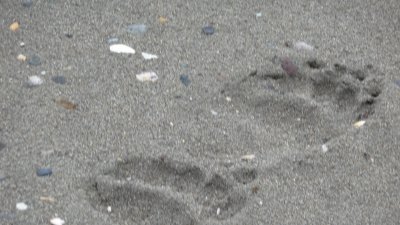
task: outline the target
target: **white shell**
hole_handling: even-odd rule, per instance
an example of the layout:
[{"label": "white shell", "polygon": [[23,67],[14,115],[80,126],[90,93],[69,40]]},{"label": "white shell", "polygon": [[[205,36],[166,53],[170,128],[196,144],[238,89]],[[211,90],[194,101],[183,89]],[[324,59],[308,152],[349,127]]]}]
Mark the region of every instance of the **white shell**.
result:
[{"label": "white shell", "polygon": [[28,209],[28,207],[25,203],[21,202],[17,203],[16,206],[17,210],[23,211]]},{"label": "white shell", "polygon": [[299,41],[295,43],[294,46],[297,49],[302,50],[306,50],[310,51],[314,50],[314,47],[302,41]]},{"label": "white shell", "polygon": [[126,45],[122,44],[112,44],[114,45],[110,45],[110,51],[113,52],[118,53],[135,54],[135,50],[132,48]]},{"label": "white shell", "polygon": [[65,221],[59,218],[54,218],[50,220],[50,223],[53,225],[62,225],[66,222]]},{"label": "white shell", "polygon": [[35,76],[30,76],[29,79],[29,84],[34,86],[41,85],[43,82],[42,78],[39,77],[39,76],[33,75]]},{"label": "white shell", "polygon": [[156,59],[159,57],[156,55],[144,52],[142,52],[142,55],[145,60]]},{"label": "white shell", "polygon": [[144,72],[136,75],[136,77],[139,81],[143,82],[148,81],[155,82],[158,78],[157,74],[155,72],[149,71],[151,72]]}]

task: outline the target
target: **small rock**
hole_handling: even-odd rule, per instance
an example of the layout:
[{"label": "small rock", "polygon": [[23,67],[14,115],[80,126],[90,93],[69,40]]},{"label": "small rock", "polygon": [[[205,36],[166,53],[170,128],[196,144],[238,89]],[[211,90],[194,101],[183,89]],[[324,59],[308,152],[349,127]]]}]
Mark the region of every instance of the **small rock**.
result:
[{"label": "small rock", "polygon": [[1,142],[0,143],[0,151],[6,147],[6,144],[5,144]]},{"label": "small rock", "polygon": [[142,52],[142,55],[145,60],[156,59],[158,58],[158,56],[153,54],[145,53],[147,52]]},{"label": "small rock", "polygon": [[58,84],[64,85],[66,82],[66,80],[64,76],[54,76],[53,78],[52,76],[52,81]]},{"label": "small rock", "polygon": [[24,7],[29,7],[33,4],[33,0],[22,0],[22,2],[21,2]]},{"label": "small rock", "polygon": [[41,64],[41,60],[39,56],[35,55],[34,55],[28,60],[28,64],[33,66],[37,66]]},{"label": "small rock", "polygon": [[327,151],[329,150],[326,144],[324,144],[320,147],[322,148],[322,152],[327,153],[325,152],[329,152]]},{"label": "small rock", "polygon": [[399,88],[400,86],[400,80],[395,80],[394,82]]},{"label": "small rock", "polygon": [[206,26],[202,28],[202,32],[207,35],[211,35],[214,34],[215,30],[214,31],[214,27],[213,27],[209,25],[210,26]]},{"label": "small rock", "polygon": [[137,74],[136,76],[137,80],[141,81],[142,82],[149,81],[154,82],[159,79],[158,78],[157,74],[155,72],[149,71],[151,72],[144,72],[140,74]]},{"label": "small rock", "polygon": [[119,53],[134,54],[135,54],[135,50],[132,48],[126,45],[122,44],[112,44],[114,45],[110,45],[110,48],[109,46],[111,52]]},{"label": "small rock", "polygon": [[162,23],[162,25],[166,23],[167,23],[168,19],[166,17],[160,16],[158,20],[161,25]]},{"label": "small rock", "polygon": [[127,31],[130,33],[137,34],[142,34],[146,32],[147,30],[147,26],[143,24],[132,24],[127,27]]},{"label": "small rock", "polygon": [[52,169],[50,168],[38,168],[36,172],[37,176],[50,176],[52,173]]},{"label": "small rock", "polygon": [[10,30],[15,32],[16,31],[18,30],[20,26],[18,22],[13,22],[15,23],[12,23],[9,27]]},{"label": "small rock", "polygon": [[24,211],[28,209],[28,207],[25,203],[21,202],[20,202],[16,204],[16,208],[17,210]]},{"label": "small rock", "polygon": [[31,76],[30,75],[28,84],[31,86],[37,86],[43,84],[43,82],[42,78],[39,77],[39,76],[33,75],[35,76]]},{"label": "small rock", "polygon": [[25,45],[25,43],[24,42],[20,42],[20,47],[24,47]]},{"label": "small rock", "polygon": [[295,43],[294,46],[296,49],[301,50],[313,51],[314,49],[314,47],[310,45],[305,42],[301,41],[299,41]]},{"label": "small rock", "polygon": [[52,218],[50,221],[51,224],[54,225],[62,225],[66,222],[60,218],[56,217],[58,218]]},{"label": "small rock", "polygon": [[110,37],[107,41],[108,44],[113,44],[118,43],[119,39],[115,37],[111,38]]},{"label": "small rock", "polygon": [[69,33],[67,33],[64,35],[68,38],[73,38],[73,34]]},{"label": "small rock", "polygon": [[111,206],[109,206],[108,205],[107,210],[110,214],[112,211],[112,210]]},{"label": "small rock", "polygon": [[282,69],[286,72],[286,74],[290,76],[294,76],[296,75],[298,71],[298,67],[287,57],[284,57],[281,61],[281,65]]},{"label": "small rock", "polygon": [[188,75],[180,75],[180,80],[182,83],[183,84],[186,86],[188,86],[190,83],[191,82]]},{"label": "small rock", "polygon": [[256,12],[256,17],[261,17],[262,15],[261,11],[260,13],[259,11],[257,14]]},{"label": "small rock", "polygon": [[241,160],[245,161],[249,161],[255,159],[255,155],[253,154],[249,154],[247,155],[243,155],[241,158]]},{"label": "small rock", "polygon": [[22,62],[25,62],[27,58],[25,55],[19,54],[17,57],[18,60]]},{"label": "small rock", "polygon": [[45,75],[46,73],[46,71],[41,71],[41,75]]},{"label": "small rock", "polygon": [[356,128],[359,128],[363,126],[366,122],[365,120],[361,120],[356,122],[352,125]]},{"label": "small rock", "polygon": [[78,104],[76,104],[70,101],[63,98],[62,98],[55,100],[55,103],[60,106],[66,109],[71,110],[76,110],[78,106]]}]

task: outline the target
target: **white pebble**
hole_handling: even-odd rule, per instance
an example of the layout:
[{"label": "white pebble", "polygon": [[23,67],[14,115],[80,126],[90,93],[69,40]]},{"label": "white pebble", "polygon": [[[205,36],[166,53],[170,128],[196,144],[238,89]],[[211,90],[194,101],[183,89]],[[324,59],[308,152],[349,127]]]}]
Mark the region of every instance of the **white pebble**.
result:
[{"label": "white pebble", "polygon": [[226,99],[227,102],[231,102],[232,99],[231,98],[227,96]]},{"label": "white pebble", "polygon": [[243,155],[241,158],[241,160],[247,161],[255,159],[255,155],[253,154],[249,154],[247,155]]},{"label": "white pebble", "polygon": [[33,75],[35,76],[30,76],[29,79],[29,84],[34,86],[41,85],[43,82],[42,78],[39,77],[39,76]]},{"label": "white pebble", "polygon": [[41,75],[45,75],[46,73],[46,71],[41,71]]},{"label": "white pebble", "polygon": [[217,208],[217,215],[220,215],[220,208]]},{"label": "white pebble", "polygon": [[110,45],[110,48],[109,46],[111,52],[119,53],[134,54],[135,54],[135,50],[132,48],[126,45],[122,44],[112,44],[114,45]]},{"label": "white pebble", "polygon": [[25,203],[21,202],[17,203],[16,206],[17,210],[23,211],[28,209],[28,207]]},{"label": "white pebble", "polygon": [[146,72],[139,74],[136,75],[136,77],[139,81],[143,82],[148,81],[155,82],[158,78],[157,74],[154,72],[149,71],[151,72]]},{"label": "white pebble", "polygon": [[66,222],[65,221],[57,217],[58,218],[54,218],[50,220],[50,223],[53,225],[62,225]]},{"label": "white pebble", "polygon": [[259,11],[257,14],[256,12],[256,17],[261,17],[262,15],[261,11],[260,13]]},{"label": "white pebble", "polygon": [[324,152],[324,153],[328,152],[329,149],[328,148],[326,144],[323,144],[322,147],[322,152]]},{"label": "white pebble", "polygon": [[210,111],[212,115],[217,116],[218,114],[216,111],[212,110]]},{"label": "white pebble", "polygon": [[359,128],[363,126],[366,122],[365,120],[359,120],[361,121],[357,121],[357,122],[353,124],[354,127]]},{"label": "white pebble", "polygon": [[156,55],[143,52],[142,51],[142,55],[145,60],[156,59],[159,57]]},{"label": "white pebble", "polygon": [[20,42],[20,47],[24,47],[25,45],[25,43],[24,42]]},{"label": "white pebble", "polygon": [[299,41],[295,43],[294,46],[296,49],[303,50],[311,51],[314,50],[314,47],[302,41]]},{"label": "white pebble", "polygon": [[111,206],[110,205],[109,207],[108,205],[107,210],[110,214],[112,210]]}]

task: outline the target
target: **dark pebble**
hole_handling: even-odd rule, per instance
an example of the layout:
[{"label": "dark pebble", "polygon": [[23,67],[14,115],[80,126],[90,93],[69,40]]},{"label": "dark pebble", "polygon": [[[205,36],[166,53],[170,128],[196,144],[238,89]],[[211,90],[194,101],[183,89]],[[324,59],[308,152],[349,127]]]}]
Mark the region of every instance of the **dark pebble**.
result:
[{"label": "dark pebble", "polygon": [[190,80],[188,75],[181,75],[180,78],[180,80],[182,83],[183,84],[186,86],[188,86],[190,84]]},{"label": "dark pebble", "polygon": [[24,7],[29,7],[33,4],[33,0],[22,0],[22,2],[21,2]]},{"label": "dark pebble", "polygon": [[211,26],[206,26],[202,28],[203,33],[207,35],[212,35],[214,32],[215,31],[213,27]]},{"label": "dark pebble", "polygon": [[73,34],[69,33],[67,33],[64,35],[68,38],[72,38],[73,36]]},{"label": "dark pebble", "polygon": [[64,76],[54,76],[53,78],[52,76],[52,81],[58,84],[64,85],[66,82],[66,80]]},{"label": "dark pebble", "polygon": [[41,63],[40,57],[36,55],[32,55],[34,56],[30,57],[29,62],[28,60],[29,65],[36,66],[40,65]]},{"label": "dark pebble", "polygon": [[400,86],[400,80],[395,80],[394,82],[399,88]]},{"label": "dark pebble", "polygon": [[38,168],[36,172],[37,176],[50,176],[52,173],[52,169],[50,168]]},{"label": "dark pebble", "polygon": [[6,146],[4,143],[0,142],[0,150],[4,149]]}]

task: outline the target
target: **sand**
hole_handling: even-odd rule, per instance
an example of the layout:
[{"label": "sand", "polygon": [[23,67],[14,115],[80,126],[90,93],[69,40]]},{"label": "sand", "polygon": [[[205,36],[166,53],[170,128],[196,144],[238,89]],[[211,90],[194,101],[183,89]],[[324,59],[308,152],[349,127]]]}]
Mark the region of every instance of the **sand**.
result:
[{"label": "sand", "polygon": [[[399,137],[399,68],[400,3],[396,1],[235,1],[78,1],[37,0],[29,7],[24,7],[20,1],[2,0],[0,4],[0,98],[0,224],[50,224],[50,219],[59,217],[69,224],[307,224],[398,224],[400,220]],[[133,55],[111,53],[107,42],[108,38],[118,38],[119,42],[137,50]],[[139,82],[135,74],[153,70],[159,77],[156,82]],[[145,24],[148,29],[144,34],[131,34],[125,29],[132,24]],[[296,66],[295,74],[288,75],[279,64],[286,59]],[[29,76],[41,76],[43,84],[33,87],[27,84]],[[36,168],[52,168],[52,176],[38,177]],[[309,44],[314,50],[297,49],[294,44],[299,41]],[[201,28],[208,25],[215,27],[214,35],[204,35]],[[27,62],[34,54],[40,58],[40,65],[31,65]],[[144,60],[140,52],[158,55],[158,59]],[[52,81],[53,76],[64,76],[66,84],[58,84]],[[24,212],[16,209],[17,202],[23,202],[29,206]],[[15,21],[19,21],[20,28],[13,32],[8,28]],[[28,60],[24,62],[16,60],[19,54],[27,55]],[[364,126],[354,127],[357,121],[365,121]],[[189,80],[181,81],[180,75],[186,75]]]}]

